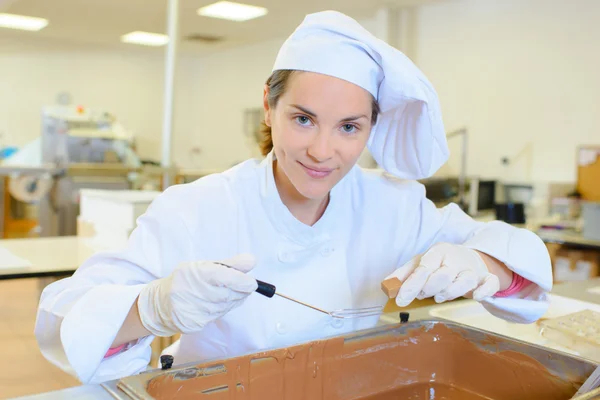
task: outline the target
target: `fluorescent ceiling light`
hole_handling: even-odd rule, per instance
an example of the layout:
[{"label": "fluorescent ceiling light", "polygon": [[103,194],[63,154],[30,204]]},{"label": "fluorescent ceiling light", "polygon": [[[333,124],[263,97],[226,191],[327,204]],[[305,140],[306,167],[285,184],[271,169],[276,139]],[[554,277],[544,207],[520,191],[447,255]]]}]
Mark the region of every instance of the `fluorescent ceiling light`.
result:
[{"label": "fluorescent ceiling light", "polygon": [[48,20],[41,18],[32,17],[10,14],[0,13],[0,27],[4,28],[15,29],[30,31],[38,31],[42,29],[48,25]]},{"label": "fluorescent ceiling light", "polygon": [[269,12],[266,8],[243,4],[226,1],[221,1],[198,9],[198,14],[202,16],[231,20],[240,22],[260,17],[265,15]]},{"label": "fluorescent ceiling light", "polygon": [[167,35],[153,33],[140,31],[134,31],[122,36],[120,41],[127,43],[143,45],[148,46],[162,46],[168,43],[169,39]]}]

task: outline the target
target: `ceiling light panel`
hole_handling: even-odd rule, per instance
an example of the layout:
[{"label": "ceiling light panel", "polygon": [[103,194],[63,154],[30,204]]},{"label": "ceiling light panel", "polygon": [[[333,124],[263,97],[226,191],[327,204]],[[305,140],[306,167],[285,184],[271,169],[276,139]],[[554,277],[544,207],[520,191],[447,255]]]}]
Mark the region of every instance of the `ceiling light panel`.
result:
[{"label": "ceiling light panel", "polygon": [[48,25],[49,21],[45,19],[41,18],[25,16],[17,15],[12,14],[0,13],[0,27],[5,28],[22,30],[31,31],[38,31],[42,29]]},{"label": "ceiling light panel", "polygon": [[244,4],[226,1],[221,1],[198,9],[198,14],[202,16],[223,19],[239,22],[245,21],[264,16],[269,12],[266,8]]},{"label": "ceiling light panel", "polygon": [[125,43],[135,44],[149,46],[162,46],[168,43],[169,39],[167,35],[147,32],[139,31],[134,31],[122,36],[121,41]]}]

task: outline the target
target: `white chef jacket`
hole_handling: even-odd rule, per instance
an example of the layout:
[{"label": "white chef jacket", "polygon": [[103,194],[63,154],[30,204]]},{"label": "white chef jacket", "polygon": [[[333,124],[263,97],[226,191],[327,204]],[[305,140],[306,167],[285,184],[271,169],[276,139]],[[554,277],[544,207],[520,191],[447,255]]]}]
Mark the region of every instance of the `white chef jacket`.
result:
[{"label": "white chef jacket", "polygon": [[[250,275],[275,285],[279,292],[328,310],[384,305],[388,301],[381,289],[382,280],[407,261],[439,242],[463,244],[491,255],[534,284],[508,298],[493,298],[482,303],[491,313],[507,320],[526,323],[536,321],[547,309],[546,293],[552,286],[551,263],[544,244],[534,233],[499,222],[484,223],[474,221],[453,204],[438,210],[425,196],[424,186],[416,182],[394,179],[382,173],[354,167],[331,191],[329,205],[320,220],[312,226],[305,225],[294,217],[280,199],[273,176],[273,153],[262,161],[248,160],[223,173],[207,176],[189,184],[173,186],[160,195],[140,218],[124,251],[97,254],[84,263],[73,276],[48,285],[41,297],[35,333],[44,356],[62,369],[75,375],[84,383],[96,383],[137,373],[147,368],[150,357],[152,336],[140,339],[118,354],[109,357],[105,355],[144,284],[169,275],[178,264],[188,261],[221,260],[243,253],[253,253],[258,261]],[[187,335],[164,352],[174,355],[175,364],[214,358],[225,358],[269,348],[275,348],[373,326],[378,317],[355,320],[339,320],[278,297],[268,298],[253,292],[242,305],[207,326],[199,333]]]}]

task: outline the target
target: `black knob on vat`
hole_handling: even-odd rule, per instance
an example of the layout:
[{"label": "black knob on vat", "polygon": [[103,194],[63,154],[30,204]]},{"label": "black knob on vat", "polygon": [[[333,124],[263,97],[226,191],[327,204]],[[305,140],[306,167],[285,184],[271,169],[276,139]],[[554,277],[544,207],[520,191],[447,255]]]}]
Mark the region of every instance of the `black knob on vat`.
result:
[{"label": "black knob on vat", "polygon": [[160,360],[162,366],[162,370],[166,370],[171,368],[173,364],[174,360],[174,357],[171,355],[161,355]]},{"label": "black knob on vat", "polygon": [[409,320],[409,316],[410,316],[409,312],[400,312],[399,316],[400,318],[400,322],[403,323],[407,323]]}]

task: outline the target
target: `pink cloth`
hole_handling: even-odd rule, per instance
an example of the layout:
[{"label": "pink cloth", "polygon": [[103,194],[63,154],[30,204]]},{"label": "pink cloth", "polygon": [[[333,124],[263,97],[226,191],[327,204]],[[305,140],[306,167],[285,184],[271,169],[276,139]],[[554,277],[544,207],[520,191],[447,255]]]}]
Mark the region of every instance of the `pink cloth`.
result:
[{"label": "pink cloth", "polygon": [[507,297],[519,292],[520,291],[531,284],[532,282],[513,272],[513,278],[510,286],[506,289],[502,291],[497,292],[493,297]]},{"label": "pink cloth", "polygon": [[121,351],[125,346],[125,344],[122,345],[115,348],[110,348],[107,352],[104,357],[105,358],[109,357]]}]

